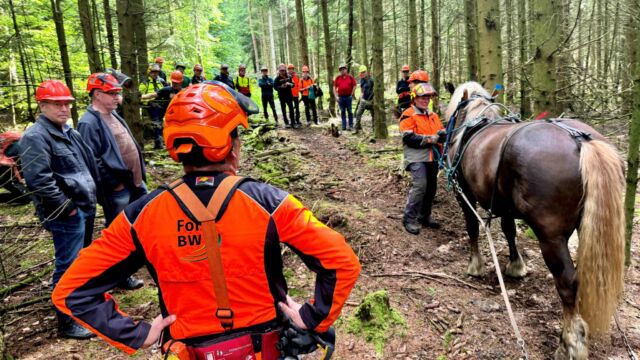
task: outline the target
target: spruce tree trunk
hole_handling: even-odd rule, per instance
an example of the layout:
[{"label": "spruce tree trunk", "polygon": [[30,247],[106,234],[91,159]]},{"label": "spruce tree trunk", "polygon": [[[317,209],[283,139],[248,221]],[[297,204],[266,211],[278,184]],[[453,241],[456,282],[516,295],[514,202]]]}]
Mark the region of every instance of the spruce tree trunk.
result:
[{"label": "spruce tree trunk", "polygon": [[303,8],[302,3],[303,0],[295,0],[296,13],[298,34],[299,52],[302,61],[302,65],[310,65],[309,53],[307,40],[306,33],[305,20]]},{"label": "spruce tree trunk", "polygon": [[347,39],[348,37],[347,52],[346,61],[347,67],[347,71],[351,74],[351,68],[353,61],[352,54],[353,44],[354,22],[354,0],[348,0],[348,32]]},{"label": "spruce tree trunk", "polygon": [[139,110],[139,98],[137,74],[135,40],[135,29],[137,17],[135,13],[136,10],[131,1],[125,0],[116,0],[118,24],[118,28],[120,48],[120,55],[122,66],[121,71],[126,74],[135,74],[131,78],[133,82],[131,90],[124,89],[123,93],[124,97],[123,102],[124,117],[130,126],[132,132],[139,144],[144,145],[143,128]]},{"label": "spruce tree trunk", "polygon": [[631,118],[631,123],[629,129],[629,143],[627,163],[628,167],[626,177],[625,212],[626,230],[625,263],[628,267],[631,263],[631,242],[633,230],[633,221],[635,210],[635,204],[638,176],[640,137],[640,4],[635,0],[627,0],[629,16],[627,30],[627,60],[630,66],[631,79],[632,83],[631,106],[632,111]]},{"label": "spruce tree trunk", "polygon": [[273,26],[273,18],[271,8],[271,6],[268,11],[268,20],[270,48],[271,71],[276,71],[276,50],[274,33]]},{"label": "spruce tree trunk", "polygon": [[[64,75],[65,82],[71,93],[75,97],[73,85],[72,72],[70,64],[64,27],[63,14],[60,7],[60,0],[51,0],[52,13],[56,29],[58,43]],[[71,113],[74,127],[77,127],[78,119],[78,111],[76,106],[71,106]]]},{"label": "spruce tree trunk", "polygon": [[327,74],[327,91],[329,94],[329,108],[330,116],[335,116],[336,112],[335,113],[336,100],[333,89],[333,77],[334,69],[333,60],[332,56],[333,52],[330,34],[329,30],[328,7],[328,0],[320,0],[321,5],[321,9],[323,21],[323,27],[325,51],[325,58]]},{"label": "spruce tree trunk", "polygon": [[88,0],[77,0],[78,9],[85,47],[88,58],[90,72],[94,73],[103,71],[103,67],[100,59],[99,50],[97,45],[91,17],[92,11]]},{"label": "spruce tree trunk", "polygon": [[254,54],[254,66],[255,72],[257,75],[260,71],[260,61],[256,37],[254,32],[253,25],[252,16],[253,18],[252,11],[252,5],[251,0],[248,0],[248,15],[250,31],[251,35]]},{"label": "spruce tree trunk", "polygon": [[14,28],[15,35],[17,40],[17,44],[22,71],[25,84],[26,97],[28,114],[28,121],[34,121],[35,119],[31,104],[32,100],[31,95],[31,90],[30,79],[27,71],[26,56],[23,45],[20,30],[17,22],[13,0],[8,0]]},{"label": "spruce tree trunk", "polygon": [[110,57],[110,64],[113,69],[117,69],[118,65],[113,28],[111,11],[110,2],[109,0],[103,0],[103,2],[105,21],[106,31]]},{"label": "spruce tree trunk", "polygon": [[360,40],[359,38],[360,58],[361,63],[369,65],[369,59],[367,53],[367,27],[365,5],[365,0],[358,0],[358,4],[359,30]]},{"label": "spruce tree trunk", "polygon": [[[437,92],[440,93],[439,87],[440,83],[440,35],[439,16],[438,12],[439,6],[439,0],[431,0],[431,9],[432,31],[432,66],[433,68],[431,76],[431,82]],[[434,109],[437,109],[438,101],[437,97],[433,99]]]},{"label": "spruce tree trunk", "polygon": [[396,0],[392,0],[392,8],[393,30],[393,35],[394,47],[393,45],[394,55],[395,67],[394,70],[396,74],[400,70],[398,50],[398,44],[397,23]]},{"label": "spruce tree trunk", "polygon": [[513,25],[512,26],[514,16],[513,11],[513,0],[505,0],[505,13],[507,38],[507,46],[506,50],[507,58],[507,77],[505,83],[506,104],[513,104],[515,84],[514,58]]},{"label": "spruce tree trunk", "polygon": [[416,0],[409,0],[408,2],[409,20],[408,18],[409,30],[409,41],[410,65],[411,69],[418,69],[420,66],[419,53],[418,32],[417,23]]},{"label": "spruce tree trunk", "polygon": [[518,18],[520,42],[519,46],[520,70],[519,76],[520,80],[520,113],[522,118],[525,119],[529,117],[531,113],[529,101],[529,95],[528,91],[529,85],[529,74],[527,70],[528,67],[524,64],[529,60],[527,29],[526,4],[526,0],[520,0],[518,3]]},{"label": "spruce tree trunk", "polygon": [[373,120],[374,126],[374,137],[378,139],[387,138],[388,134],[386,119],[386,111],[384,97],[385,86],[384,81],[383,45],[384,41],[383,24],[383,9],[382,0],[371,0],[371,6],[373,18],[373,24],[377,25],[373,27],[372,46],[372,67],[374,82]]},{"label": "spruce tree trunk", "polygon": [[476,2],[477,10],[478,39],[479,69],[479,81],[483,84],[486,89],[493,90],[497,84],[503,84],[502,55],[502,50],[500,32],[501,32],[500,21],[499,0],[480,0]]},{"label": "spruce tree trunk", "polygon": [[136,68],[135,72],[127,73],[132,79],[134,78],[138,80],[131,89],[138,89],[138,82],[146,80],[146,73],[148,68],[148,64],[146,28],[144,17],[145,9],[143,0],[130,0],[129,3],[132,10],[134,25],[134,47],[136,55]]},{"label": "spruce tree trunk", "polygon": [[535,47],[534,52],[533,77],[533,91],[534,115],[547,111],[553,116],[560,115],[557,111],[556,89],[557,77],[557,49],[559,48],[561,40],[559,17],[558,15],[562,10],[557,2],[553,0],[533,0],[533,12],[531,16],[533,20],[532,27],[532,40]]},{"label": "spruce tree trunk", "polygon": [[420,0],[419,10],[419,14],[420,24],[419,23],[420,34],[418,43],[419,43],[419,65],[421,69],[426,69],[426,27],[425,4],[425,0]]}]

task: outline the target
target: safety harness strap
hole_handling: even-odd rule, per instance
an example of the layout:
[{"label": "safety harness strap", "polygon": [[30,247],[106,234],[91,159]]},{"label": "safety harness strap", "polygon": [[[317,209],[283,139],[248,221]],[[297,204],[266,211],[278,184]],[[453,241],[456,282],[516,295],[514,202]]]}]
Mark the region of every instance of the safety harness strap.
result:
[{"label": "safety harness strap", "polygon": [[207,207],[206,208],[185,182],[180,184],[171,190],[175,195],[188,209],[191,213],[202,226],[210,272],[213,284],[217,302],[216,316],[220,321],[222,326],[226,331],[230,331],[233,327],[233,310],[231,309],[219,245],[219,235],[215,226],[215,222],[219,220],[218,215],[222,215],[221,209],[229,200],[239,185],[245,178],[238,176],[226,176],[218,186],[213,195]]}]

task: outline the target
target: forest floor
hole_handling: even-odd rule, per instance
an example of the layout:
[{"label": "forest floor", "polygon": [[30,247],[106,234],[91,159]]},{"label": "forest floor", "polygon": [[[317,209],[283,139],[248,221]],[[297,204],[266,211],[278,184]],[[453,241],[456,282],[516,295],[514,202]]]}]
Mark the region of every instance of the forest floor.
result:
[{"label": "forest floor", "polygon": [[[493,272],[486,240],[481,235],[481,247],[487,260],[488,273],[480,279],[465,275],[469,251],[461,210],[441,175],[433,216],[443,224],[440,230],[424,229],[418,237],[405,232],[400,221],[410,179],[401,169],[401,147],[397,126],[392,126],[389,140],[373,141],[367,136],[344,133],[337,137],[331,136],[326,122],[321,125],[303,129],[270,131],[259,139],[256,134],[246,136],[242,173],[280,186],[299,198],[323,221],[345,235],[362,262],[362,274],[337,324],[336,359],[518,359],[521,355],[506,314],[497,279]],[[47,299],[52,251],[50,236],[37,225],[31,205],[13,206],[2,204],[0,208],[0,242],[5,280],[0,282],[2,287],[20,280],[36,280],[4,297],[0,311],[5,344],[10,354],[20,359],[127,359],[126,355],[99,339],[81,341],[58,339],[54,314]],[[536,240],[527,237],[525,231],[519,231],[518,243],[530,273],[522,280],[505,279],[512,305],[531,359],[550,359],[559,342],[561,307],[553,281],[542,259]],[[625,295],[618,312],[619,322],[636,354],[640,353],[640,244],[637,224],[632,247],[634,264],[627,269]],[[402,317],[395,326],[390,320],[386,328],[371,334],[369,343],[363,335],[350,333],[350,318],[366,295],[379,290],[386,290],[392,306]],[[114,295],[123,310],[138,319],[150,320],[158,314],[157,291],[146,270],[142,268],[137,274],[146,281],[145,287],[135,291],[114,290]],[[313,276],[291,252],[285,252],[286,275],[292,296],[302,301],[312,293]],[[590,359],[628,359],[622,334],[612,321],[610,334],[606,338],[591,339]],[[149,152],[150,188],[175,179],[181,171],[164,153]],[[507,263],[508,248],[496,222],[495,238],[501,267]],[[136,353],[135,358],[161,359],[157,351],[148,349]],[[282,153],[262,158],[260,153],[275,150]],[[30,300],[41,300],[31,304],[24,305]]]}]

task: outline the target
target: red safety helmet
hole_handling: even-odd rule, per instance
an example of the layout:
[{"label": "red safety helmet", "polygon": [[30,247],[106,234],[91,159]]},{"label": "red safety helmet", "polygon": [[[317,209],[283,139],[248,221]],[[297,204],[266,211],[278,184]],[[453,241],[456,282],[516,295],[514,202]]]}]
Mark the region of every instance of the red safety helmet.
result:
[{"label": "red safety helmet", "polygon": [[164,63],[164,59],[161,57],[156,57],[154,62],[157,63]]},{"label": "red safety helmet", "polygon": [[410,69],[409,65],[403,65],[402,69],[400,70],[404,72],[404,71],[408,71],[406,72],[410,71]]},{"label": "red safety helmet", "polygon": [[292,64],[288,64],[287,69],[295,69],[295,66]]},{"label": "red safety helmet", "polygon": [[71,92],[67,86],[62,82],[58,80],[46,80],[39,85],[35,92],[35,97],[36,101],[75,101],[75,98],[71,94]]},{"label": "red safety helmet", "polygon": [[176,95],[169,105],[166,112],[163,135],[169,154],[175,161],[179,161],[178,154],[191,152],[193,148],[193,143],[184,143],[174,147],[176,140],[181,139],[189,139],[203,149],[204,157],[212,162],[218,162],[224,160],[232,147],[231,133],[239,126],[248,127],[248,115],[259,113],[257,105],[249,98],[235,91],[223,83],[216,81],[211,81],[190,86]]},{"label": "red safety helmet", "polygon": [[87,92],[90,93],[94,90],[97,89],[105,92],[122,91],[122,88],[117,79],[113,75],[104,73],[95,73],[90,75],[87,84]]},{"label": "red safety helmet", "polygon": [[413,99],[417,97],[429,96],[430,97],[437,97],[438,95],[437,91],[434,88],[431,84],[427,83],[419,83],[421,84],[416,85],[412,91],[411,94],[411,98]]},{"label": "red safety helmet", "polygon": [[170,80],[171,82],[182,83],[184,79],[184,76],[182,72],[178,70],[176,70],[172,72],[170,76]]},{"label": "red safety helmet", "polygon": [[309,72],[309,67],[307,65],[303,65],[305,66],[302,66],[302,71],[305,72]]},{"label": "red safety helmet", "polygon": [[203,70],[203,66],[200,64],[195,64],[193,69],[194,71],[198,70],[201,71]]},{"label": "red safety helmet", "polygon": [[429,82],[429,76],[427,72],[423,70],[418,70],[413,72],[410,76],[408,80],[410,82]]}]

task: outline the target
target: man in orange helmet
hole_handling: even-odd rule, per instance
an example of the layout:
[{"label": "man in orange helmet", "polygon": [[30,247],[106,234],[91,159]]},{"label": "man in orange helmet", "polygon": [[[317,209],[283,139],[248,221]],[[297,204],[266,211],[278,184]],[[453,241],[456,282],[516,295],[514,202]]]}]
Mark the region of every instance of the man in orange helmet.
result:
[{"label": "man in orange helmet", "polygon": [[[99,177],[92,151],[82,139],[81,135],[67,124],[70,114],[70,108],[75,100],[67,86],[59,80],[47,80],[40,84],[35,93],[35,98],[41,111],[40,115],[34,124],[27,129],[19,143],[20,157],[23,165],[23,175],[29,189],[32,193],[31,197],[41,223],[52,235],[55,252],[55,265],[51,283],[53,288],[65,272],[76,258],[81,249],[91,243],[96,207],[96,187]],[[59,336],[80,339],[90,338],[94,335],[63,313],[59,311],[57,315]]]},{"label": "man in orange helmet", "polygon": [[173,97],[182,90],[182,86],[184,79],[183,73],[177,70],[171,74],[170,79],[171,85],[162,88],[154,93],[146,94],[141,97],[142,100],[151,100],[155,99],[158,104],[160,105],[161,109],[158,113],[158,117],[152,119],[154,130],[154,149],[159,149],[163,148],[163,137],[162,139],[163,120],[168,106]]},{"label": "man in orange helmet", "polygon": [[397,112],[396,116],[399,117],[411,104],[411,90],[409,81],[410,74],[410,70],[409,65],[404,65],[401,70],[402,71],[402,75],[401,79],[397,83],[396,88],[396,92],[398,96],[397,107]]},{"label": "man in orange helmet", "polygon": [[307,121],[307,125],[311,125],[311,112],[313,115],[313,121],[317,126],[318,122],[318,117],[316,108],[315,93],[315,84],[309,73],[309,68],[306,64],[302,68],[302,77],[299,82],[300,86],[300,92],[302,95],[302,100],[305,107],[305,113]]},{"label": "man in orange helmet", "polygon": [[293,64],[288,64],[287,68],[288,74],[291,79],[292,83],[295,85],[291,88],[292,98],[295,114],[295,123],[294,121],[295,126],[299,127],[301,126],[299,105],[300,99],[300,78],[298,77]]},{"label": "man in orange helmet", "polygon": [[[99,202],[104,208],[105,226],[109,225],[117,215],[130,203],[147,193],[145,168],[142,149],[135,139],[124,119],[115,111],[118,105],[122,89],[115,77],[105,73],[93,73],[87,81],[87,89],[91,102],[86,111],[80,119],[78,125],[78,130],[86,143],[93,151],[101,181],[98,187]],[[131,276],[118,286],[125,289],[136,289],[143,286],[143,281]]]},{"label": "man in orange helmet", "polygon": [[206,79],[204,75],[203,74],[203,66],[200,64],[195,64],[193,69],[193,73],[194,73],[191,79],[191,84],[197,84],[206,81]]},{"label": "man in orange helmet", "polygon": [[158,74],[160,78],[164,79],[165,82],[167,79],[166,73],[162,70],[164,59],[161,57],[156,57],[154,62],[155,62],[156,66],[157,64],[159,68],[159,74]]},{"label": "man in orange helmet", "polygon": [[[207,359],[216,354],[227,359],[278,359],[282,355],[276,347],[283,318],[287,317],[296,328],[325,332],[338,317],[358,276],[360,267],[357,257],[341,235],[320,222],[293,196],[270,185],[236,176],[240,155],[239,126],[248,128],[248,115],[259,112],[254,102],[219,82],[197,84],[178,94],[167,110],[164,136],[170,156],[183,164],[185,174],[182,178],[151,193],[127,207],[91,246],[84,251],[58,284],[51,297],[56,307],[84,324],[111,344],[131,354],[139,348],[157,343],[160,336],[165,349],[186,359]],[[145,264],[158,286],[161,313],[152,323],[138,322],[118,310],[115,298],[104,294],[123,278],[134,272]],[[291,247],[317,275],[314,299],[301,305],[287,296],[287,286],[282,270],[281,243]]]},{"label": "man in orange helmet", "polygon": [[436,191],[438,167],[438,162],[442,152],[442,144],[446,138],[446,133],[438,115],[428,109],[431,99],[438,94],[429,83],[419,83],[413,88],[411,96],[413,100],[412,106],[403,112],[400,118],[400,130],[402,137],[404,152],[404,168],[412,173],[412,183],[404,213],[403,224],[408,232],[416,235],[420,233],[421,225],[432,228],[440,228],[440,224],[431,217],[432,204]]}]

